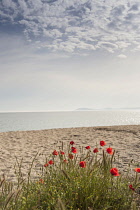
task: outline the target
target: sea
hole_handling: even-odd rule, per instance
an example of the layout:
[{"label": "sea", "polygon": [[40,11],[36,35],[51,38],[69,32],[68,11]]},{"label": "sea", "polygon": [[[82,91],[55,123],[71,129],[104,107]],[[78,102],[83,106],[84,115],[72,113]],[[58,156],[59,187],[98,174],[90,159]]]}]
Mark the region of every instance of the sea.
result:
[{"label": "sea", "polygon": [[140,110],[122,110],[112,111],[108,110],[110,111],[66,111],[44,112],[27,112],[5,113],[0,113],[0,132],[17,131],[38,130],[61,128],[84,127],[103,126],[126,125],[140,125]]}]

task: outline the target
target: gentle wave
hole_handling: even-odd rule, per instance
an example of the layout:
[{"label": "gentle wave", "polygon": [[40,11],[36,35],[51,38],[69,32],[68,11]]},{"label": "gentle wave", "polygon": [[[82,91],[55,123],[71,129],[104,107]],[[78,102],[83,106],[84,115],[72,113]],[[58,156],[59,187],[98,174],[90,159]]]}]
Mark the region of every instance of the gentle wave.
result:
[{"label": "gentle wave", "polygon": [[64,111],[66,112],[43,112],[13,113],[0,113],[0,132],[24,130],[40,130],[45,129],[60,128],[81,127],[103,126],[122,125],[139,125],[140,123],[140,111],[68,111],[70,112]]}]

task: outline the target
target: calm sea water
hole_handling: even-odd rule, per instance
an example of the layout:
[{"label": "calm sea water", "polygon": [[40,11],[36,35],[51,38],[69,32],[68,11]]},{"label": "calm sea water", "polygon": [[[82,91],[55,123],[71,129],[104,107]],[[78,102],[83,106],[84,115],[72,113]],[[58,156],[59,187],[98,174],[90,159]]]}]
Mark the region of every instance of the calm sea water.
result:
[{"label": "calm sea water", "polygon": [[25,130],[37,130],[46,129],[59,128],[80,127],[102,126],[121,125],[140,125],[140,110],[134,111],[130,110],[132,111],[80,111],[58,112],[39,112],[17,113],[0,113],[0,132],[12,131]]}]

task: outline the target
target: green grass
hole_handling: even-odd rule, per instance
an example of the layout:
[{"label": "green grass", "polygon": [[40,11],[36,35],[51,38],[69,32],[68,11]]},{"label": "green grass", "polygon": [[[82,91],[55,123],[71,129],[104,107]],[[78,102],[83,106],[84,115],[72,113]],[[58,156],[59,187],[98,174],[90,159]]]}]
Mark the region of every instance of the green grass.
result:
[{"label": "green grass", "polygon": [[[100,152],[103,155],[99,158],[97,153],[93,153],[93,149],[78,148],[78,153],[72,153],[71,149],[72,145],[68,144],[65,150],[65,154],[60,154],[60,151],[64,149],[64,146],[62,142],[62,146],[59,150],[59,155],[50,154],[48,161],[43,163],[42,167],[40,169],[40,174],[37,181],[31,179],[32,169],[34,162],[37,158],[37,154],[31,163],[31,166],[29,171],[27,180],[23,180],[21,171],[22,169],[22,164],[18,163],[17,183],[7,182],[4,177],[1,178],[0,185],[0,209],[2,210],[6,209],[13,210],[33,210],[37,209],[44,210],[125,210],[138,209],[140,196],[137,191],[138,187],[140,186],[139,179],[139,173],[135,172],[129,174],[129,167],[127,173],[121,173],[119,177],[120,170],[118,171],[117,176],[111,174],[110,169],[115,167],[115,150],[112,155],[107,153],[105,147],[100,147]],[[55,164],[49,164],[45,168],[44,166],[51,159]],[[87,164],[80,167],[79,163],[83,161]],[[69,159],[69,154],[73,154],[73,159]],[[130,189],[129,184],[131,184],[135,190]]]}]

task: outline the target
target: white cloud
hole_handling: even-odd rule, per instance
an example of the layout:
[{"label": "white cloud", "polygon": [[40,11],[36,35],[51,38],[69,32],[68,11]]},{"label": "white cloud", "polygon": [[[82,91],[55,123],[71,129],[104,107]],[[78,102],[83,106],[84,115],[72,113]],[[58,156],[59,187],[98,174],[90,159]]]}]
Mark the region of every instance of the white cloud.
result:
[{"label": "white cloud", "polygon": [[123,59],[127,58],[127,56],[123,54],[118,55],[118,58],[122,58]]},{"label": "white cloud", "polygon": [[[40,47],[45,46],[49,49],[54,51],[57,50],[75,53],[79,49],[84,52],[89,50],[89,52],[98,49],[102,49],[113,53],[119,50],[121,53],[129,47],[133,48],[134,42],[139,42],[140,24],[140,4],[138,0],[134,0],[131,2],[128,0],[121,0],[116,2],[109,0],[108,1],[104,0],[99,1],[97,0],[58,0],[51,1],[35,0],[37,1],[31,0],[26,1],[24,0],[18,0],[18,4],[13,0],[3,0],[0,4],[0,17],[2,18],[1,22],[5,22],[24,27],[24,34],[27,40],[41,40]],[[59,38],[59,42],[55,40]]]},{"label": "white cloud", "polygon": [[16,9],[16,4],[11,0],[2,0],[2,2],[3,6],[7,8]]}]

